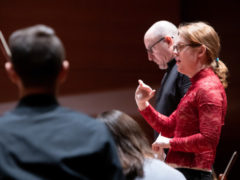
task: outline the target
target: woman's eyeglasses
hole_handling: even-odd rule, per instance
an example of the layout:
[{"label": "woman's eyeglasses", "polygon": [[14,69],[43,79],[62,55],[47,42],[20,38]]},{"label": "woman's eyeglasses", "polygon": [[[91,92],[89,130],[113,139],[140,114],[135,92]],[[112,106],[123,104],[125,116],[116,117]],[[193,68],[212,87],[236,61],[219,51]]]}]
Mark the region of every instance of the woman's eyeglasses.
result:
[{"label": "woman's eyeglasses", "polygon": [[197,43],[193,44],[195,43],[191,43],[189,44],[178,44],[174,46],[173,45],[173,50],[177,52],[178,53],[180,53],[183,49],[184,47],[188,46],[193,47],[197,47],[202,45],[200,44],[195,44]]}]

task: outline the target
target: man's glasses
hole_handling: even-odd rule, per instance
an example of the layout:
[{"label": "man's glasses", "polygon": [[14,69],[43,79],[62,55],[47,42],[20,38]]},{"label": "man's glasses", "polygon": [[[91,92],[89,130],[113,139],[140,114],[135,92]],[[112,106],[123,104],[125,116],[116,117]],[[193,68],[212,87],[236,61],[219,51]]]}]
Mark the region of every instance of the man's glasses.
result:
[{"label": "man's glasses", "polygon": [[193,47],[197,47],[202,45],[200,44],[194,43],[196,44],[192,43],[190,44],[178,44],[174,46],[173,45],[173,50],[177,52],[178,53],[180,53],[183,49],[184,47],[188,46]]},{"label": "man's glasses", "polygon": [[163,37],[157,41],[147,49],[147,52],[152,53],[153,53],[153,52],[152,48],[157,44],[166,38],[164,37]]}]

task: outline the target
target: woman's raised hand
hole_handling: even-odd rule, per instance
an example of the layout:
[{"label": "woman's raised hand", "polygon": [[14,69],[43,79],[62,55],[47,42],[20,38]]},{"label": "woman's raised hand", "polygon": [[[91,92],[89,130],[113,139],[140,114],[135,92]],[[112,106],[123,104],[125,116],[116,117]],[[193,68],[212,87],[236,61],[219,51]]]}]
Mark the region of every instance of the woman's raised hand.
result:
[{"label": "woman's raised hand", "polygon": [[148,101],[154,96],[155,92],[155,90],[154,90],[149,86],[145,84],[142,80],[138,80],[139,85],[138,86],[135,93],[135,97],[136,103],[139,109],[140,110],[144,110],[149,104],[149,102]]}]

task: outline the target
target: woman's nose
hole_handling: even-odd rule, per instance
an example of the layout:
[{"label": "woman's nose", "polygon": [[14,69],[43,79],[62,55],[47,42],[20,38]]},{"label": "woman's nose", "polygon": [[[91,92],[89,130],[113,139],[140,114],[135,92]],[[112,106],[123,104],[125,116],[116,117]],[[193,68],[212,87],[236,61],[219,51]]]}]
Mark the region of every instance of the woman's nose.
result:
[{"label": "woman's nose", "polygon": [[174,48],[173,51],[174,56],[177,57],[179,54],[177,50],[177,49]]}]

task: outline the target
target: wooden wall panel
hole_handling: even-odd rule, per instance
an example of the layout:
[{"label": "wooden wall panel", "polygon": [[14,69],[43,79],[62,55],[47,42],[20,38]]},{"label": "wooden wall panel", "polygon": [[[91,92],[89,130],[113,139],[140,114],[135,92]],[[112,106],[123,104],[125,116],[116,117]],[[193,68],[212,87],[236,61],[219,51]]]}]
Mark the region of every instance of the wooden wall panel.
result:
[{"label": "wooden wall panel", "polygon": [[[162,73],[155,64],[148,62],[143,43],[143,36],[146,30],[157,20],[166,19],[179,24],[179,0],[173,0],[169,1],[174,5],[169,8],[169,4],[163,1],[154,0],[148,1],[116,1],[106,0],[102,1],[70,0],[35,0],[37,1],[25,0],[20,1],[14,0],[1,0],[0,13],[0,28],[7,37],[16,29],[40,23],[48,25],[54,28],[64,43],[66,49],[67,57],[71,64],[71,69],[68,80],[61,90],[61,94],[68,94],[95,91],[106,89],[136,86],[138,77],[154,82],[152,83],[159,83]],[[2,88],[2,92],[14,94],[13,96],[0,96],[0,101],[6,101],[16,99],[15,89],[5,80],[6,76],[0,77],[0,83],[4,82],[6,88]]]}]

